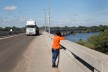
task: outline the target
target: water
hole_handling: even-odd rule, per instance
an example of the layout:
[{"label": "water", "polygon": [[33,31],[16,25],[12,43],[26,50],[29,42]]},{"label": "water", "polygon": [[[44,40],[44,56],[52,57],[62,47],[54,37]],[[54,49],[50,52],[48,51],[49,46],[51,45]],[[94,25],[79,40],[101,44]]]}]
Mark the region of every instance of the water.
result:
[{"label": "water", "polygon": [[66,38],[66,39],[74,42],[78,42],[79,40],[80,39],[81,39],[85,41],[86,41],[90,36],[100,34],[98,33],[78,33],[74,35],[71,34],[64,37]]}]

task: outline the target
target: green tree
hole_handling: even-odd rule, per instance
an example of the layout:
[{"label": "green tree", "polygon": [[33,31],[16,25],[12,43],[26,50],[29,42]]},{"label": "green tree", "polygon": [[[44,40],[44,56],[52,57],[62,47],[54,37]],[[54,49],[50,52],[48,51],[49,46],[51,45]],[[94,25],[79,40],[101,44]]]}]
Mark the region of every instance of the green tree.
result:
[{"label": "green tree", "polygon": [[10,27],[6,27],[2,30],[7,31],[8,31],[12,28]]},{"label": "green tree", "polygon": [[3,31],[3,29],[4,28],[0,27],[0,31]]},{"label": "green tree", "polygon": [[22,29],[14,26],[12,27],[13,31],[20,31]]},{"label": "green tree", "polygon": [[101,52],[106,53],[108,52],[108,29],[106,30],[105,31],[100,33],[99,35],[93,36],[92,36],[88,39],[88,43],[92,44],[93,45],[93,49],[97,50]]}]

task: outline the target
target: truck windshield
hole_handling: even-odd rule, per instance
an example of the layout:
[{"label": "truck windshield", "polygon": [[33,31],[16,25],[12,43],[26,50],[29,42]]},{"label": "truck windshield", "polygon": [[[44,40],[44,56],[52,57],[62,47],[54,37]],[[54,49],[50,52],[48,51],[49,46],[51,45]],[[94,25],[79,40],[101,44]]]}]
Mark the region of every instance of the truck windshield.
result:
[{"label": "truck windshield", "polygon": [[37,26],[33,25],[29,25],[25,27],[29,28],[35,28]]}]

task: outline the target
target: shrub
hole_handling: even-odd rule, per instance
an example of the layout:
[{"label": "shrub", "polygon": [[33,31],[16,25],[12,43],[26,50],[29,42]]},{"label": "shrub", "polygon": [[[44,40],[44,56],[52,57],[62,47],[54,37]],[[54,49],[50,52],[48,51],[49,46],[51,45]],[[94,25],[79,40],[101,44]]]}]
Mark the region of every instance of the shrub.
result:
[{"label": "shrub", "polygon": [[98,35],[96,35],[89,37],[87,41],[83,41],[81,38],[78,42],[78,44],[79,44],[83,45],[89,48],[91,48],[98,51],[102,52],[106,54],[108,54],[108,29],[107,29],[103,32],[102,32]]},{"label": "shrub", "polygon": [[107,50],[108,46],[108,30],[104,30],[106,31],[100,33],[99,35],[91,36],[88,40],[87,42],[91,44],[92,44],[94,49],[104,53],[108,52],[108,48]]}]

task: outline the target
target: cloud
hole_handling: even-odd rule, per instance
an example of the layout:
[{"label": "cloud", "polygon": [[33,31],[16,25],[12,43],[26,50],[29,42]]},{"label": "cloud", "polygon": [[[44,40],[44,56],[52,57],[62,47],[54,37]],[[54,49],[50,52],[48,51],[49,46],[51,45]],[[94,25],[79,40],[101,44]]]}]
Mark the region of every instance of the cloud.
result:
[{"label": "cloud", "polygon": [[17,9],[17,7],[13,5],[9,6],[4,7],[4,10],[11,11],[13,11]]},{"label": "cloud", "polygon": [[15,16],[17,17],[11,18],[5,17],[7,18],[0,17],[0,27],[5,27],[9,26],[10,27],[14,26],[19,27],[24,27],[26,25],[26,21],[29,19],[25,17],[19,17]]}]

